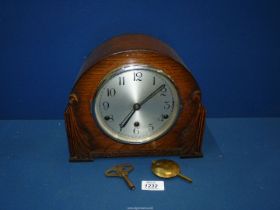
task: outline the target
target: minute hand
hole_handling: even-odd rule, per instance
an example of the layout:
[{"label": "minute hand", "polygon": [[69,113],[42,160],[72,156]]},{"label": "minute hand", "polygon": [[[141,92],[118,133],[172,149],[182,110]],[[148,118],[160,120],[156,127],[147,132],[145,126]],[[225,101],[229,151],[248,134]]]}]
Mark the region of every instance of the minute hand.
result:
[{"label": "minute hand", "polygon": [[139,103],[134,104],[132,109],[131,110],[128,114],[119,125],[120,126],[120,130],[122,130],[122,128],[126,126],[126,125],[133,115],[134,115],[135,111],[139,110],[144,103],[145,103],[153,97],[165,87],[165,84],[164,84],[160,86],[154,91]]},{"label": "minute hand", "polygon": [[141,106],[153,97],[165,87],[165,84],[163,84],[160,86],[154,91],[140,102],[139,105]]},{"label": "minute hand", "polygon": [[119,125],[120,126],[120,130],[122,130],[123,126],[124,128],[128,122],[135,112],[136,110],[133,106],[133,109],[129,112],[128,116],[127,114],[126,116],[123,120]]}]

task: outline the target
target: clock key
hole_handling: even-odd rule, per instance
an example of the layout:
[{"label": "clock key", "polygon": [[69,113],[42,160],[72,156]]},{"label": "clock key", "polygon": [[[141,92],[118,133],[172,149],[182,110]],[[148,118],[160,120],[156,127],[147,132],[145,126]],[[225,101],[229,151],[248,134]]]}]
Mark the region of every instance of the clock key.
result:
[{"label": "clock key", "polygon": [[107,170],[106,169],[105,175],[109,177],[120,177],[124,179],[128,186],[131,190],[135,190],[135,186],[132,182],[128,177],[128,173],[132,171],[135,168],[130,164],[119,164]]}]

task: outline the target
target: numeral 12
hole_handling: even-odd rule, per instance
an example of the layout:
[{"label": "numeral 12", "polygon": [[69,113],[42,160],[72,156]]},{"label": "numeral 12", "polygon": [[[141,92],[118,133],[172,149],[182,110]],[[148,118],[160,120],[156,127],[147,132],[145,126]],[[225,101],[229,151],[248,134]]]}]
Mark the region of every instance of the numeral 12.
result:
[{"label": "numeral 12", "polygon": [[134,81],[142,81],[142,76],[143,76],[142,72],[134,72]]}]

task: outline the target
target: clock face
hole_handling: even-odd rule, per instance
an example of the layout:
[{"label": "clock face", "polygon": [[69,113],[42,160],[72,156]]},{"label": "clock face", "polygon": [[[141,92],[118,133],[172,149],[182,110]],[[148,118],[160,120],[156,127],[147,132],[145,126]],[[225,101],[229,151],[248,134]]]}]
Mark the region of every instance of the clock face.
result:
[{"label": "clock face", "polygon": [[178,115],[180,103],[177,91],[171,79],[160,70],[143,65],[129,65],[118,69],[106,77],[100,86],[95,97],[94,103],[92,105],[92,112],[97,121],[99,126],[107,135],[116,140],[124,143],[135,144],[139,144],[149,142],[158,138],[166,133],[174,124]]}]

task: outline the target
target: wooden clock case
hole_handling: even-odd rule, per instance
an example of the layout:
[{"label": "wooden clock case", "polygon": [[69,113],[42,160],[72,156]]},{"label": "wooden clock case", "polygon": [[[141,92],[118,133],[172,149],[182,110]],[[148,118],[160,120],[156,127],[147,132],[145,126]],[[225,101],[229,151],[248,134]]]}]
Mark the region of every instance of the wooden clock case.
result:
[{"label": "wooden clock case", "polygon": [[[70,161],[89,161],[99,157],[143,156],[179,155],[181,157],[198,157],[202,156],[201,147],[205,121],[205,110],[201,102],[201,92],[197,83],[189,70],[175,52],[165,44],[158,40],[149,36],[136,34],[115,37],[101,45],[91,53],[85,62],[70,94],[65,113],[65,122],[68,139],[70,156]],[[100,129],[92,114],[91,107],[97,90],[99,85],[107,74],[119,67],[131,64],[144,64],[163,71],[171,77],[178,91],[180,97],[181,107],[178,118],[174,125],[165,135],[158,139],[145,144],[124,144],[110,138]]]}]

